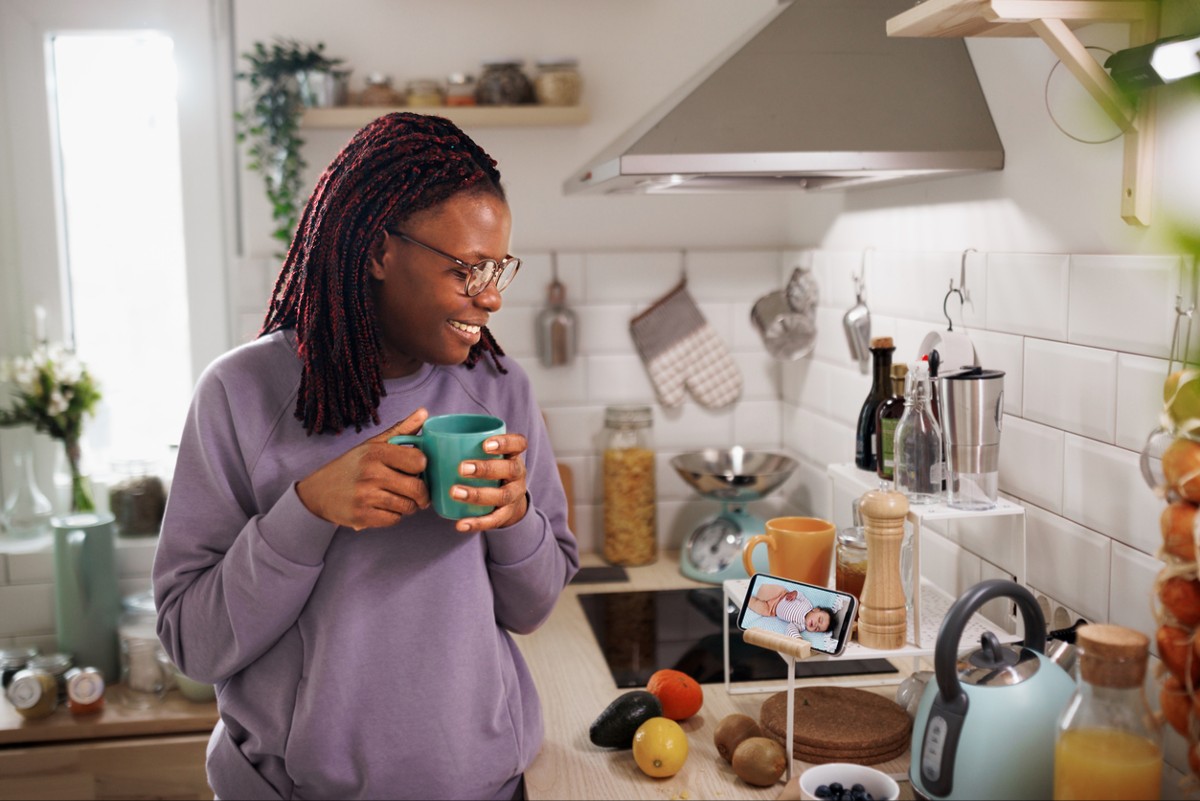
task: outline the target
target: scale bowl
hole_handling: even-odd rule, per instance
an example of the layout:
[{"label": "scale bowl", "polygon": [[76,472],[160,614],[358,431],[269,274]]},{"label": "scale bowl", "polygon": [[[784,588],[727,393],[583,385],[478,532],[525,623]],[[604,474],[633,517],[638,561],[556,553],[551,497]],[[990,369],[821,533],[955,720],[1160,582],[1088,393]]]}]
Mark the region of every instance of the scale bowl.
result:
[{"label": "scale bowl", "polygon": [[743,502],[758,500],[767,496],[786,481],[797,466],[797,462],[787,455],[763,451],[747,451],[738,445],[728,449],[708,449],[679,455],[671,459],[671,465],[687,483],[705,497],[724,501]]}]

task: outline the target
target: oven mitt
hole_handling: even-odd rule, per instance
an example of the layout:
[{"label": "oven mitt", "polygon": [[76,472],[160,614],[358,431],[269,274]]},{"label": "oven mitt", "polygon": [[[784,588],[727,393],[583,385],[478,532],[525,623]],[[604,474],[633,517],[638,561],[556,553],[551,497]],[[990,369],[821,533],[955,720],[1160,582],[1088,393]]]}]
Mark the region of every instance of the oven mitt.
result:
[{"label": "oven mitt", "polygon": [[661,402],[667,408],[683,404],[686,388],[699,404],[709,409],[727,406],[740,398],[743,382],[740,371],[727,349],[707,322],[688,291],[685,280],[633,319],[630,324],[631,335]]}]

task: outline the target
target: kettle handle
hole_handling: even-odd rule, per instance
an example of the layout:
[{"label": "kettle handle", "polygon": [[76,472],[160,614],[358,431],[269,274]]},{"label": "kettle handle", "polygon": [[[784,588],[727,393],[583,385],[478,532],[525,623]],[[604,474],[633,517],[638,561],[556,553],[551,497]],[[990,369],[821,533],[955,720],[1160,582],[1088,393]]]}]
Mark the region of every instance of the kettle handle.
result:
[{"label": "kettle handle", "polygon": [[1013,599],[1021,613],[1024,624],[1024,646],[1040,653],[1045,653],[1046,629],[1044,616],[1032,594],[1026,587],[1006,579],[992,579],[978,583],[970,588],[953,604],[941,625],[935,649],[935,671],[938,687],[946,703],[952,703],[964,694],[959,681],[957,669],[958,646],[964,629],[971,617],[984,603],[999,597],[1008,597]]}]

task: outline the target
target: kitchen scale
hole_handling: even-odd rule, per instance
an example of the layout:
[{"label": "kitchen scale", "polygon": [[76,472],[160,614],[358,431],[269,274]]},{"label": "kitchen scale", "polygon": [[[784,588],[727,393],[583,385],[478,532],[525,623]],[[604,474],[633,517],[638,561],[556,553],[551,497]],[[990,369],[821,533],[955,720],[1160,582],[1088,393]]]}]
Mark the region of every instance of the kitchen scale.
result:
[{"label": "kitchen scale", "polygon": [[[797,466],[797,461],[785,455],[762,451],[749,451],[736,446],[728,449],[711,449],[678,455],[671,460],[671,465],[688,484],[705,497],[723,502],[721,512],[705,521],[687,537],[681,555],[681,569],[684,575],[698,581],[719,584],[726,580],[747,578],[742,557],[743,546],[748,538],[764,532],[764,521],[745,511],[746,503],[764,498],[785,482]],[[769,572],[766,548],[757,548],[752,561],[757,572]]]}]

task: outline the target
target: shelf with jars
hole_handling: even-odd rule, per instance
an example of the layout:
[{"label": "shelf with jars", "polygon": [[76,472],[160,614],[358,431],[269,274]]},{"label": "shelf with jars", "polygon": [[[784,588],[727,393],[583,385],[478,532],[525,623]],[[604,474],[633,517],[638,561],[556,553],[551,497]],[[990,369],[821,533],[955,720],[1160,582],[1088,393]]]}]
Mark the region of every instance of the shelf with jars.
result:
[{"label": "shelf with jars", "polygon": [[450,105],[373,107],[367,106],[351,106],[305,109],[300,127],[311,129],[360,128],[380,116],[395,111],[404,111],[441,116],[449,119],[461,128],[504,127],[581,126],[590,119],[586,106],[556,106],[523,104],[508,106],[454,106]]}]

